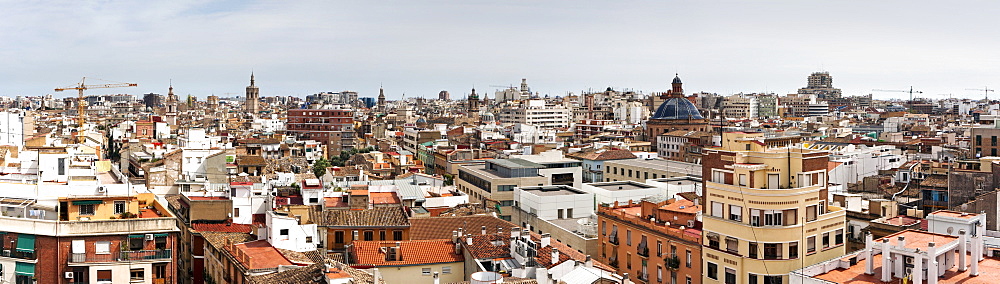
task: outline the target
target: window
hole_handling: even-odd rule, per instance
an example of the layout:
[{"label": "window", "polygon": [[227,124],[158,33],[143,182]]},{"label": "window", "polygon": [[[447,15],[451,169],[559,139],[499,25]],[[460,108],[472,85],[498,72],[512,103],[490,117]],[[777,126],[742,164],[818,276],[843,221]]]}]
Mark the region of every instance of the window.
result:
[{"label": "window", "polygon": [[766,243],[762,246],[764,246],[764,259],[781,259],[782,255],[782,245],[778,243]]},{"label": "window", "polygon": [[711,202],[712,207],[711,215],[714,217],[720,218],[724,218],[724,211],[723,213],[724,204],[719,202],[713,202],[715,201]]},{"label": "window", "polygon": [[727,245],[726,250],[731,253],[737,254],[739,253],[738,244],[738,240],[734,238],[730,237],[726,237],[726,243]]},{"label": "window", "polygon": [[780,276],[764,276],[764,284],[782,284],[782,276],[778,275]]},{"label": "window", "polygon": [[717,234],[711,234],[706,237],[709,241],[709,247],[715,249],[719,249],[720,244],[719,235]]},{"label": "window", "polygon": [[816,250],[815,245],[816,247],[816,238],[815,236],[811,236],[807,238],[807,254],[812,253],[814,253]]},{"label": "window", "polygon": [[789,243],[788,251],[789,249],[788,256],[789,254],[788,258],[791,259],[798,258],[798,242],[791,242],[792,243]]},{"label": "window", "polygon": [[373,231],[365,231],[363,234],[363,240],[366,241],[371,241],[374,239],[374,235]]},{"label": "window", "polygon": [[822,244],[823,248],[827,248],[830,247],[830,233],[828,232],[822,234]]},{"label": "window", "polygon": [[632,237],[631,230],[627,230],[626,239],[626,245],[631,246],[632,244]]},{"label": "window", "polygon": [[692,266],[692,253],[690,250],[686,250],[686,266],[687,268],[691,268]]},{"label": "window", "polygon": [[140,281],[144,280],[144,269],[139,268],[141,269],[131,269],[130,274],[130,280],[135,281]]},{"label": "window", "polygon": [[451,268],[450,266],[443,266],[441,272],[443,274],[450,274],[452,273]]},{"label": "window", "polygon": [[114,201],[114,214],[121,214],[125,212],[126,212],[126,202],[124,201]]},{"label": "window", "polygon": [[422,268],[421,270],[422,276],[430,276],[431,274],[431,268]]},{"label": "window", "polygon": [[760,219],[762,211],[758,209],[750,209],[751,218],[750,220],[751,226],[761,226],[761,221]]},{"label": "window", "polygon": [[288,236],[289,234],[289,229],[280,229],[279,231],[279,235],[284,236]]},{"label": "window", "polygon": [[739,177],[739,185],[742,186],[747,186],[748,184],[748,175],[746,174],[740,174]]},{"label": "window", "polygon": [[399,230],[394,230],[393,233],[393,240],[397,241],[401,241],[403,238],[403,232]]},{"label": "window", "polygon": [[306,235],[305,240],[308,243],[312,243],[313,241],[313,237],[311,236],[307,236]]},{"label": "window", "polygon": [[79,205],[79,215],[88,215],[86,216],[94,215],[95,213],[93,204],[88,204],[84,205]]},{"label": "window", "polygon": [[982,144],[982,136],[980,135],[976,135],[976,144],[977,146],[981,146]]},{"label": "window", "polygon": [[717,264],[710,262],[706,262],[707,270],[707,277],[714,280],[718,280],[718,268]]},{"label": "window", "polygon": [[843,229],[837,229],[835,232],[835,245],[839,245],[843,244],[844,238]]},{"label": "window", "polygon": [[[136,251],[143,250],[145,240],[142,238],[129,238],[129,243],[128,247],[130,251]],[[141,235],[140,235],[140,237],[145,237]]]},{"label": "window", "polygon": [[806,221],[808,222],[813,221],[817,219],[818,206],[816,205],[810,205],[812,206],[807,206],[806,211]]},{"label": "window", "polygon": [[749,250],[748,252],[749,258],[756,259],[758,258],[758,245],[756,242],[752,242],[750,243],[749,244]]},{"label": "window", "polygon": [[758,282],[758,277],[756,274],[750,273],[748,279],[748,284],[757,284]]},{"label": "window", "polygon": [[383,240],[387,240],[386,237],[386,233],[383,229],[383,231],[379,231],[379,236],[380,238],[378,239]]},{"label": "window", "polygon": [[663,271],[662,266],[657,265],[657,282],[663,282],[662,277]]},{"label": "window", "polygon": [[657,241],[657,256],[662,256],[662,242],[658,240]]},{"label": "window", "polygon": [[573,208],[569,208],[567,209],[566,210],[566,218],[573,218]]},{"label": "window", "polygon": [[602,221],[601,226],[601,235],[607,235],[607,226],[606,221]]},{"label": "window", "polygon": [[686,284],[692,284],[692,278],[690,276],[686,276]]},{"label": "window", "polygon": [[233,216],[236,217],[240,217],[240,208],[233,208],[234,212]]},{"label": "window", "polygon": [[344,232],[342,231],[336,231],[334,234],[335,240],[334,242],[338,244],[341,244],[345,242],[344,239]]},{"label": "window", "polygon": [[734,205],[730,205],[729,218],[731,220],[741,222],[742,220],[742,207],[740,206]]},{"label": "window", "polygon": [[563,211],[564,213],[563,209],[557,209],[557,219],[563,219]]},{"label": "window", "polygon": [[109,282],[112,281],[112,271],[110,270],[98,270],[97,273],[97,281],[105,282]]},{"label": "window", "polygon": [[95,243],[95,254],[110,254],[110,242],[108,241],[99,241]]},{"label": "window", "polygon": [[725,271],[725,283],[728,284],[736,284],[736,272],[735,270],[730,268],[726,268]]}]

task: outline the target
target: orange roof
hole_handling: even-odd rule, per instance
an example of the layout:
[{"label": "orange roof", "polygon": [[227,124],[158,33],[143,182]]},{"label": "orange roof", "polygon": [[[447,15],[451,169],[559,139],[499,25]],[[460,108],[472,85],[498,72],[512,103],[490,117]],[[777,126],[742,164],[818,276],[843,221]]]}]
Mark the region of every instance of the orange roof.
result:
[{"label": "orange roof", "polygon": [[386,261],[386,255],[381,248],[386,247],[395,247],[396,242],[390,241],[355,241],[352,248],[358,264],[371,265],[376,267],[389,266],[403,266],[427,264],[460,262],[464,261],[463,256],[454,253],[454,245],[450,239],[439,239],[435,240],[424,240],[400,241],[400,252],[402,260]]},{"label": "orange roof", "polygon": [[189,196],[187,197],[191,200],[227,200],[230,198],[223,196],[214,196],[210,197],[198,196]]},{"label": "orange roof", "polygon": [[252,226],[247,224],[225,223],[192,223],[191,227],[195,230],[203,232],[229,232],[252,233]]},{"label": "orange roof", "polygon": [[958,240],[958,237],[949,235],[933,233],[924,231],[908,230],[904,230],[879,239],[879,243],[883,239],[889,239],[889,243],[894,246],[898,246],[898,237],[903,236],[906,244],[904,248],[911,249],[918,249],[922,251],[928,251],[928,243],[932,242],[937,243],[939,247],[951,242]]},{"label": "orange roof", "polygon": [[158,218],[163,217],[155,211],[151,209],[142,209],[140,212],[139,217],[142,218]]},{"label": "orange roof", "polygon": [[358,189],[352,189],[350,193],[350,195],[354,196],[357,195],[359,196],[364,195],[369,195],[369,194],[368,190]]},{"label": "orange roof", "polygon": [[[814,276],[814,278],[820,279],[837,283],[850,283],[854,284],[867,283],[879,284],[884,283],[880,280],[881,274],[881,260],[882,254],[874,255],[874,275],[869,275],[865,274],[866,260],[859,260],[856,264],[845,269],[835,269],[825,273]],[[938,279],[938,283],[943,284],[951,284],[955,283],[968,284],[979,284],[996,283],[996,278],[988,276],[1000,271],[1000,260],[993,258],[984,258],[979,264],[980,276],[974,277],[969,275],[971,270],[959,271],[957,265],[951,267]],[[903,283],[899,278],[894,277],[892,283]]]},{"label": "orange roof", "polygon": [[691,214],[695,214],[701,211],[701,205],[695,206],[694,202],[685,199],[681,199],[673,203],[661,206],[660,209],[675,212]]},{"label": "orange roof", "polygon": [[294,265],[283,256],[278,250],[273,247],[265,240],[255,241],[232,245],[231,254],[246,267],[250,269],[275,268],[282,265]]},{"label": "orange roof", "polygon": [[370,203],[375,204],[398,204],[402,202],[400,200],[395,193],[391,192],[373,192],[369,194]]}]

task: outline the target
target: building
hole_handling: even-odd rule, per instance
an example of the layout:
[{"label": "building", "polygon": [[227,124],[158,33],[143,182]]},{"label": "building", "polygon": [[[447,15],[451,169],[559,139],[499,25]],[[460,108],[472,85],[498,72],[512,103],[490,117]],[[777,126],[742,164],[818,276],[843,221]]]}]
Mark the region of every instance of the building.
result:
[{"label": "building", "polygon": [[1000,147],[998,140],[1000,140],[1000,128],[994,127],[976,127],[971,129],[971,136],[970,134],[971,142],[972,154],[978,157],[995,156],[999,156],[998,151]]},{"label": "building", "polygon": [[[233,211],[232,202],[227,196],[206,196],[201,193],[186,192],[181,194],[165,195],[169,209],[177,218],[177,224],[180,229],[179,239],[176,247],[178,259],[177,264],[179,273],[175,281],[179,283],[204,283],[204,255],[203,246],[204,240],[201,235],[200,231],[216,231],[216,229],[208,229],[209,224],[219,224],[223,227],[233,227],[231,222],[227,224]],[[236,224],[242,229],[249,233],[249,228]]]},{"label": "building", "polygon": [[246,92],[244,104],[244,111],[253,115],[256,115],[260,110],[259,92],[259,88],[255,84],[254,75],[252,72],[250,80],[250,85],[246,87]]},{"label": "building", "polygon": [[828,153],[814,150],[770,147],[763,140],[763,134],[725,133],[722,147],[707,149],[703,162],[704,187],[703,236],[704,283],[785,283],[789,281],[788,273],[797,269],[844,255],[845,251],[844,231],[846,219],[845,209],[827,204]]},{"label": "building", "polygon": [[291,109],[287,111],[287,133],[296,137],[300,140],[314,140],[323,144],[332,147],[331,151],[336,150],[348,150],[354,148],[355,144],[355,134],[354,127],[353,110],[347,109]]},{"label": "building", "polygon": [[811,95],[815,95],[820,99],[833,99],[841,97],[841,90],[832,86],[833,79],[829,72],[814,72],[807,78],[807,86],[798,90],[798,94]]},{"label": "building", "polygon": [[639,202],[629,203],[602,204],[597,211],[600,234],[599,260],[610,265],[623,275],[627,273],[635,283],[702,283],[701,229],[697,229],[695,220],[702,207],[688,200],[666,200],[658,202],[644,200]]},{"label": "building", "polygon": [[702,151],[704,147],[709,147],[714,146],[716,137],[713,133],[698,131],[675,130],[667,133],[662,134],[656,137],[657,151],[657,155],[665,159],[698,164],[701,162]]},{"label": "building", "polygon": [[[309,219],[317,225],[321,236],[326,236],[321,246],[328,251],[343,251],[347,245],[355,241],[400,241],[409,239],[410,223],[404,208],[399,206],[393,207],[377,207],[365,210],[314,210],[309,212]],[[368,207],[366,199],[363,209]]]},{"label": "building", "polygon": [[[683,93],[682,83],[679,77],[675,77],[672,82],[672,91],[662,94],[658,97],[663,101],[656,110],[650,119],[646,121],[647,132],[646,135],[647,141],[651,141],[657,136],[675,130],[700,131],[709,131],[708,122],[701,114],[698,109]],[[654,103],[658,100],[654,99]]]},{"label": "building", "polygon": [[646,180],[653,179],[687,176],[692,176],[701,177],[703,165],[678,161],[659,159],[628,159],[626,160],[620,160],[606,161],[604,164],[604,182],[625,181],[633,181],[641,183],[646,182]]},{"label": "building", "polygon": [[532,232],[547,233],[557,240],[587,255],[595,255],[597,251],[596,221],[592,217],[594,210],[594,195],[562,184],[551,186],[536,186],[520,187],[515,189],[515,205],[513,214],[512,223],[518,224]]},{"label": "building", "polygon": [[543,129],[562,128],[568,128],[572,119],[572,111],[561,105],[552,105],[541,99],[526,100],[521,106],[507,107],[499,110],[498,117],[500,123],[508,123],[513,124],[520,123],[535,126]]},{"label": "building", "polygon": [[539,170],[546,168],[539,164],[522,159],[498,159],[496,160],[487,160],[482,164],[477,164],[460,166],[458,170],[458,176],[455,182],[457,188],[468,195],[471,202],[485,204],[499,209],[499,218],[511,221],[511,208],[514,204],[513,188],[528,186],[541,186],[552,185],[551,180],[547,177],[540,175]]},{"label": "building", "polygon": [[449,239],[431,240],[383,241],[355,241],[351,245],[348,253],[351,265],[377,268],[383,279],[388,283],[421,283],[425,284],[442,283],[456,283],[464,280],[466,275],[464,258],[460,250],[454,249],[459,245],[454,243]]},{"label": "building", "polygon": [[439,91],[438,98],[440,100],[446,100],[444,101],[450,100],[450,94],[448,91],[444,90],[443,89],[440,93]]},{"label": "building", "polygon": [[566,154],[566,157],[576,159],[582,161],[583,173],[583,182],[597,182],[604,181],[604,162],[607,161],[631,159],[637,158],[631,151],[607,147],[598,149],[590,148],[582,150],[578,152]]}]

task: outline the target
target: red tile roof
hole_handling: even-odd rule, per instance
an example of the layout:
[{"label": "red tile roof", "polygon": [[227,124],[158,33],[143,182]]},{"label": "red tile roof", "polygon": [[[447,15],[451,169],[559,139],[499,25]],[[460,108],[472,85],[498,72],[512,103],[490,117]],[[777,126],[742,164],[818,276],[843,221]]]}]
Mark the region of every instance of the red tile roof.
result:
[{"label": "red tile roof", "polygon": [[370,203],[378,205],[379,204],[399,204],[402,202],[395,193],[391,192],[374,192],[369,194]]},{"label": "red tile roof", "polygon": [[233,249],[229,252],[246,267],[250,269],[275,268],[282,265],[295,265],[289,261],[278,251],[265,240],[254,241],[233,245]]},{"label": "red tile roof", "polygon": [[247,233],[251,233],[253,226],[245,224],[223,223],[192,223],[192,229],[203,232],[232,232]]},{"label": "red tile roof", "polygon": [[370,265],[378,267],[389,266],[401,266],[442,263],[460,262],[464,261],[463,256],[454,252],[454,244],[448,239],[438,239],[436,240],[424,240],[400,241],[400,254],[402,260],[393,260],[387,261],[385,251],[384,253],[382,247],[395,247],[397,242],[389,241],[355,241],[352,246],[353,254],[357,263],[363,265]]}]

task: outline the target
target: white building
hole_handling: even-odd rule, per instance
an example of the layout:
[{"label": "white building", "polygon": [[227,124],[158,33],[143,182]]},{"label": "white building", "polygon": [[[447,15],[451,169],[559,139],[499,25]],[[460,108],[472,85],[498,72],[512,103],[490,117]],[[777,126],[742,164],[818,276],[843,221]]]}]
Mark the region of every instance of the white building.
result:
[{"label": "white building", "polygon": [[558,185],[560,186],[537,186],[516,188],[514,192],[514,198],[519,208],[543,220],[570,219],[584,217],[591,215],[594,211],[594,195],[568,186]]},{"label": "white building", "polygon": [[572,114],[572,110],[561,105],[549,105],[543,100],[528,100],[522,106],[505,108],[501,109],[498,115],[500,123],[520,123],[537,126],[543,128],[552,128],[569,127]]},{"label": "white building", "polygon": [[272,211],[268,210],[266,217],[266,223],[267,227],[266,236],[267,240],[273,247],[300,252],[313,251],[317,249],[317,245],[320,240],[317,236],[317,224],[308,224],[300,225],[299,216],[289,216],[287,211]]},{"label": "white building", "polygon": [[638,201],[644,198],[663,194],[663,190],[654,186],[632,181],[617,181],[613,182],[603,182],[582,184],[581,190],[594,195],[597,204],[611,204],[617,201],[623,203],[631,201]]}]

